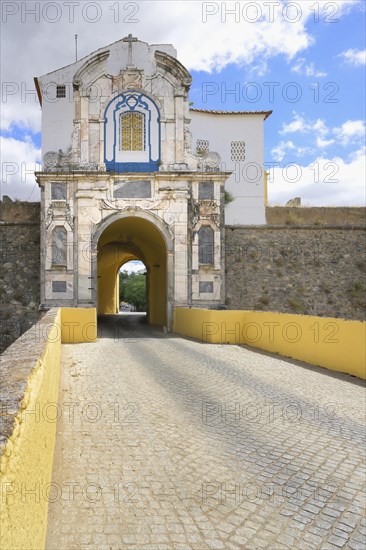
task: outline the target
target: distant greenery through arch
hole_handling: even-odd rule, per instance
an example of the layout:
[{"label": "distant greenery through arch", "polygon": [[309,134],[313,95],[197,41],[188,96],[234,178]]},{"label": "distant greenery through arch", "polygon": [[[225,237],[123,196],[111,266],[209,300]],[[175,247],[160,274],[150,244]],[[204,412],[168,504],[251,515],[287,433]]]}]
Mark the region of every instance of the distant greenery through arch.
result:
[{"label": "distant greenery through arch", "polygon": [[[128,262],[119,273],[119,294],[120,308],[122,311],[129,306],[134,306],[135,310],[139,312],[146,312],[146,271],[145,267],[141,262],[141,268],[136,272],[131,271],[129,265],[133,262]],[[145,272],[140,272],[145,270]]]}]

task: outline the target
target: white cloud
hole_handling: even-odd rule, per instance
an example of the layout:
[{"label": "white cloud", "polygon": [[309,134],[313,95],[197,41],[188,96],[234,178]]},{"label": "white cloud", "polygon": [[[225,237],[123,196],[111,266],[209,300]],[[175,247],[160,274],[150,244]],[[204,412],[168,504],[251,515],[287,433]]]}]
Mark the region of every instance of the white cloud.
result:
[{"label": "white cloud", "polygon": [[278,162],[282,162],[288,151],[292,150],[292,152],[295,148],[294,142],[290,141],[286,141],[288,142],[281,141],[277,146],[273,148],[271,152],[274,159]]},{"label": "white cloud", "polygon": [[301,75],[304,75],[308,77],[314,77],[318,78],[325,77],[327,76],[327,72],[321,71],[316,70],[313,62],[306,64],[306,62],[305,58],[299,58],[291,69],[291,71]]},{"label": "white cloud", "polygon": [[364,183],[366,175],[366,158],[364,149],[359,149],[354,152],[347,161],[338,157],[330,158],[319,157],[313,162],[305,166],[300,165],[285,170],[279,167],[270,172],[269,191],[269,199],[272,204],[284,204],[295,196],[300,196],[304,204],[315,206],[365,206],[365,187]]},{"label": "white cloud", "polygon": [[[41,109],[36,96],[35,88],[32,91],[32,83],[3,82],[2,85],[1,125],[2,130],[11,130],[14,125],[24,128],[29,129],[34,133],[41,132]],[[32,92],[28,94],[28,90]]]},{"label": "white cloud", "polygon": [[282,134],[292,133],[297,132],[302,132],[306,130],[307,126],[305,122],[303,117],[294,112],[293,114],[294,116],[292,121],[288,124],[283,123],[282,128],[279,133]]},{"label": "white cloud", "polygon": [[131,260],[123,265],[120,270],[121,271],[129,273],[127,274],[135,273],[139,273],[146,272],[146,268],[142,261],[136,260]]},{"label": "white cloud", "polygon": [[317,147],[322,148],[328,147],[329,146],[335,143],[335,140],[333,139],[326,140],[321,138],[322,137],[317,136],[316,141],[316,143]]},{"label": "white cloud", "polygon": [[348,145],[349,143],[365,139],[365,130],[366,132],[365,124],[363,120],[348,120],[339,127],[333,129],[335,135],[340,141],[343,145]]},{"label": "white cloud", "polygon": [[322,137],[329,133],[329,130],[325,123],[323,119],[317,119],[315,123],[309,122],[308,125],[309,130],[313,129],[314,130]]},{"label": "white cloud", "polygon": [[358,67],[358,66],[362,66],[366,64],[366,49],[363,50],[349,49],[339,53],[338,57],[344,58],[343,59],[347,64],[352,65]]},{"label": "white cloud", "polygon": [[[281,55],[290,61],[304,55],[304,51],[316,41],[307,23],[314,21],[314,3],[301,3],[301,17],[296,23],[283,18],[284,0],[274,3],[274,22],[269,22],[265,15],[270,11],[261,3],[256,3],[262,10],[264,17],[254,24],[244,20],[242,13],[243,2],[211,2],[217,12],[207,18],[207,23],[203,22],[203,3],[194,1],[152,2],[135,2],[139,10],[133,15],[125,3],[108,0],[98,3],[102,15],[97,23],[91,23],[82,13],[85,6],[91,2],[81,0],[76,3],[74,21],[70,20],[67,2],[59,2],[62,11],[60,21],[53,24],[41,16],[39,24],[34,22],[35,16],[29,15],[22,23],[21,10],[27,3],[17,3],[19,11],[2,24],[2,80],[10,85],[6,101],[2,104],[1,115],[2,129],[10,128],[14,125],[25,127],[35,132],[40,132],[40,109],[35,99],[32,76],[46,73],[74,62],[74,33],[79,34],[79,58],[130,33],[149,43],[171,43],[177,48],[178,58],[189,70],[218,71],[232,63],[250,70],[254,67],[264,74],[271,59]],[[25,171],[35,169],[34,162],[40,159],[40,152],[30,141],[21,141],[10,138],[1,138],[3,161],[15,163],[19,171],[12,175],[3,171],[2,192],[13,197],[21,196],[27,198],[33,189],[34,177]],[[319,140],[318,146],[327,147],[334,136],[328,133],[324,121],[307,121],[300,115],[282,129],[282,133],[315,131],[315,141]],[[288,139],[273,148],[274,156],[282,161],[287,150],[298,156],[309,150],[298,146]],[[336,19],[360,3],[338,0]],[[240,4],[241,15],[238,22],[229,13],[224,23],[223,10],[227,10]],[[320,0],[316,4],[322,17],[329,13],[327,0]],[[308,74],[317,72],[312,63],[302,63]],[[351,129],[344,127],[341,135],[346,136]],[[31,199],[39,197],[37,185]]]},{"label": "white cloud", "polygon": [[323,119],[311,120],[305,120],[303,116],[298,114],[294,110],[293,115],[293,119],[289,124],[283,123],[282,128],[279,133],[282,135],[296,132],[305,133],[314,132],[321,137],[324,137],[329,131]]},{"label": "white cloud", "polygon": [[[286,8],[287,3],[283,0],[273,3],[273,22],[270,18],[271,10],[266,3],[257,3],[261,19],[254,23],[249,20],[254,17],[253,10],[243,13],[244,3],[238,2],[155,1],[151,2],[136,2],[137,10],[132,14],[134,2],[129,8],[125,3],[108,0],[97,3],[82,0],[74,3],[58,2],[60,15],[59,21],[51,24],[50,19],[54,17],[55,7],[44,12],[44,3],[33,3],[40,5],[40,21],[35,24],[35,15],[21,15],[27,7],[27,2],[18,2],[18,11],[13,15],[7,17],[3,25],[2,60],[2,80],[14,85],[16,92],[9,97],[2,111],[2,128],[9,128],[11,124],[24,125],[36,132],[40,129],[39,108],[32,95],[21,95],[26,90],[34,90],[33,76],[46,73],[74,62],[74,33],[79,35],[79,58],[88,54],[130,33],[149,43],[171,43],[177,48],[179,60],[190,70],[201,70],[210,73],[221,70],[231,63],[246,67],[250,72],[255,66],[262,76],[266,72],[269,59],[281,55],[289,60],[293,59],[315,42],[307,25],[314,17],[314,13],[305,2],[301,4],[299,21],[293,21],[294,13]],[[98,4],[101,18],[95,23],[90,22],[95,10],[90,9],[85,12],[85,7],[92,4]],[[348,6],[346,0],[338,0],[337,18]],[[205,8],[210,3],[214,13],[205,17]],[[70,17],[70,4],[74,4],[74,18]],[[237,16],[228,13],[233,9],[237,9]],[[318,9],[324,9],[322,0]]]},{"label": "white cloud", "polygon": [[[283,135],[291,133],[314,133],[314,142],[318,148],[325,148],[335,143],[335,139],[325,139],[330,132],[323,119],[318,119],[315,121],[309,120],[305,120],[304,117],[294,112],[293,120],[289,124],[283,123],[282,128],[279,133]],[[271,151],[275,153],[275,159],[279,161],[283,160],[284,156],[283,154],[278,155],[278,146]],[[312,150],[308,148],[296,148],[301,152]],[[280,147],[279,150],[281,154],[284,149]],[[281,159],[278,158],[280,155]]]},{"label": "white cloud", "polygon": [[20,141],[13,138],[0,136],[0,147],[2,163],[1,166],[2,170],[1,185],[1,195],[7,195],[13,199],[19,198],[23,200],[39,200],[40,194],[37,183],[35,182],[34,171],[40,170],[41,153],[40,149],[36,148],[30,138]]},{"label": "white cloud", "polygon": [[[294,133],[300,133],[313,134],[313,140],[317,147],[322,148],[328,147],[336,142],[343,146],[347,146],[353,143],[357,143],[365,137],[366,130],[364,121],[360,120],[349,120],[338,127],[328,128],[323,119],[318,119],[314,121],[309,119],[308,120],[294,111],[292,121],[282,124],[282,128],[279,133],[283,135]],[[279,160],[277,150],[282,151],[286,151],[283,147],[284,142],[281,142],[274,150],[276,160]],[[280,154],[282,160],[284,155]]]}]

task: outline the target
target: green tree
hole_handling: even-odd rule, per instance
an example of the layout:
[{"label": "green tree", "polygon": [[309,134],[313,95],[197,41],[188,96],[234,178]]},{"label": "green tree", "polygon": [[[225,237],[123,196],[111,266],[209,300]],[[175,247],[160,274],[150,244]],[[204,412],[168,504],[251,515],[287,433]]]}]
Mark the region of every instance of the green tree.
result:
[{"label": "green tree", "polygon": [[135,306],[137,311],[146,311],[146,276],[141,274],[136,274],[132,273],[128,275],[122,272],[120,275],[120,300],[131,304]]}]

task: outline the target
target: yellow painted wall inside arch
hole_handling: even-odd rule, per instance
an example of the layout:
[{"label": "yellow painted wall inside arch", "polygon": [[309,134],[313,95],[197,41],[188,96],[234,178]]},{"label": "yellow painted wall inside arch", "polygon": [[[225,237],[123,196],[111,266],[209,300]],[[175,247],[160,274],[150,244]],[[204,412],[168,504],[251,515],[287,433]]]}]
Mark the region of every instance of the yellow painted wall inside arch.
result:
[{"label": "yellow painted wall inside arch", "polygon": [[60,365],[61,340],[60,335],[61,311],[58,310],[54,323],[48,334],[45,348],[31,374],[16,420],[16,425],[11,436],[8,440],[1,462],[1,494],[0,509],[1,541],[0,548],[7,550],[39,550],[45,547],[48,507],[48,485],[51,481],[53,458],[56,435],[56,422],[51,421],[55,410],[51,403],[56,404],[58,400],[58,388]]},{"label": "yellow painted wall inside arch", "polygon": [[181,308],[176,308],[174,314],[174,332],[211,343],[243,344],[296,359],[332,370],[351,374],[365,380],[366,376],[365,354],[366,346],[366,323],[359,321],[282,313],[239,310],[230,311]]},{"label": "yellow painted wall inside arch", "polygon": [[61,313],[62,343],[80,343],[95,342],[97,339],[97,315],[96,308],[61,308]]},{"label": "yellow painted wall inside arch", "polygon": [[117,314],[119,311],[119,287],[118,272],[121,264],[131,260],[136,259],[136,257],[127,252],[124,254],[120,251],[118,247],[114,248],[103,247],[98,253],[98,313],[103,314]]},{"label": "yellow painted wall inside arch", "polygon": [[119,312],[119,288],[118,271],[125,262],[135,259],[141,260],[148,269],[148,320],[150,324],[166,326],[167,290],[167,276],[166,271],[167,259],[166,246],[160,231],[150,222],[136,216],[126,217],[112,223],[102,234],[98,243],[98,314],[115,314]]}]

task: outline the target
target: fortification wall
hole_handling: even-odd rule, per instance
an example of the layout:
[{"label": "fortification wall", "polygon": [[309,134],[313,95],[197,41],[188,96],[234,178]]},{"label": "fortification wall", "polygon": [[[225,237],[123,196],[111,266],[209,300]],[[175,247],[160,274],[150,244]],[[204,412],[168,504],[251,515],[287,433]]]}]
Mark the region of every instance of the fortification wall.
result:
[{"label": "fortification wall", "polygon": [[[366,242],[365,221],[365,209],[345,207],[338,208],[268,207],[266,211],[267,226],[226,226],[226,302],[228,309],[262,310],[363,320],[365,315],[366,264],[365,251]],[[0,353],[4,350],[42,316],[39,311],[40,295],[40,203],[15,202],[8,201],[0,203]]]},{"label": "fortification wall", "polygon": [[226,226],[226,301],[228,309],[249,309],[363,320],[365,315],[366,263],[365,253],[366,239],[364,208],[267,208],[267,226]]},{"label": "fortification wall", "polygon": [[39,320],[40,316],[38,309],[40,301],[40,203],[12,202],[0,202],[0,327],[0,353],[3,351],[32,325]]}]

